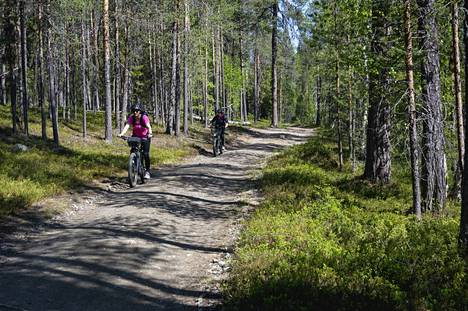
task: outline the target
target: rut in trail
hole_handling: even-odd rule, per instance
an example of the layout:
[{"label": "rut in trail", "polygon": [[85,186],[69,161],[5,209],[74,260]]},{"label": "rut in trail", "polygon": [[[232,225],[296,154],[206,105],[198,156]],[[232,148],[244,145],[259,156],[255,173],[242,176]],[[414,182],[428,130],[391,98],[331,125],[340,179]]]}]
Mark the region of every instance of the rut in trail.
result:
[{"label": "rut in trail", "polygon": [[289,128],[285,129],[251,130],[237,141],[236,146],[219,157],[200,155],[190,159],[177,166],[164,168],[155,172],[148,184],[129,189],[99,193],[90,197],[91,205],[57,221],[46,224],[43,229],[27,236],[12,236],[0,245],[0,310],[113,310],[213,310],[222,302],[218,289],[218,282],[225,267],[223,259],[230,252],[236,237],[236,229],[242,214],[251,208],[247,202],[256,199],[254,172],[264,164],[267,157],[288,145],[304,142],[312,133],[310,129]]}]

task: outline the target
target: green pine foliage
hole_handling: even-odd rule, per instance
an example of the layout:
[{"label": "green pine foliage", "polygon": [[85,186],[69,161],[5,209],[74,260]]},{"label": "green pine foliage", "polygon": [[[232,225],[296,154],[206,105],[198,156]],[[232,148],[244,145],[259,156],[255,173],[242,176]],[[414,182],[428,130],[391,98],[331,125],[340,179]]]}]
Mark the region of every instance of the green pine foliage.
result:
[{"label": "green pine foliage", "polygon": [[239,310],[462,310],[468,303],[468,288],[466,280],[466,263],[459,257],[457,247],[458,217],[424,215],[422,222],[407,213],[411,206],[411,192],[409,175],[395,173],[395,182],[388,186],[372,185],[349,173],[339,172],[332,141],[328,141],[323,137],[315,137],[306,144],[294,147],[272,160],[264,172],[262,183],[266,199],[247,224],[239,242],[230,279],[226,282],[225,291],[228,302],[228,309]]}]

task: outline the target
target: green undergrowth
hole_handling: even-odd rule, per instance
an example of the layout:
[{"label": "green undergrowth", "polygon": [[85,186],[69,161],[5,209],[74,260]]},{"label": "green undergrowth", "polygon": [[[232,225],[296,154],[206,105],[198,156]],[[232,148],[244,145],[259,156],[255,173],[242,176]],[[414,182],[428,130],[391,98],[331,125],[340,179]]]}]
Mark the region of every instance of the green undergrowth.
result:
[{"label": "green undergrowth", "polygon": [[323,137],[315,137],[305,144],[293,147],[271,160],[264,172],[262,184],[266,199],[247,224],[241,236],[230,277],[225,285],[226,309],[233,310],[462,310],[468,305],[468,296],[465,272],[466,264],[459,256],[457,251],[458,217],[426,215],[422,221],[418,221],[408,213],[411,206],[411,189],[409,175],[402,170],[395,169],[391,186],[373,185],[361,179],[347,167],[341,173],[338,169],[334,144]]},{"label": "green undergrowth", "polygon": [[[80,117],[68,123],[62,122],[59,129],[60,141],[60,148],[54,148],[51,140],[52,134],[49,121],[47,132],[50,141],[43,143],[40,137],[41,129],[39,112],[34,110],[31,111],[30,131],[31,135],[27,138],[21,135],[12,135],[9,122],[9,107],[0,106],[0,142],[0,218],[24,209],[43,199],[58,195],[68,191],[94,187],[102,180],[119,180],[125,182],[129,148],[124,141],[115,136],[112,143],[108,144],[103,139],[104,130],[102,124],[104,124],[103,113],[88,113],[88,136],[86,140],[82,138]],[[152,169],[162,164],[174,162],[184,157],[194,153],[194,149],[184,139],[176,139],[163,134],[163,130],[157,127],[152,130],[156,133],[152,143],[151,153]],[[24,152],[14,151],[13,146],[18,143],[26,145],[29,149]]]}]

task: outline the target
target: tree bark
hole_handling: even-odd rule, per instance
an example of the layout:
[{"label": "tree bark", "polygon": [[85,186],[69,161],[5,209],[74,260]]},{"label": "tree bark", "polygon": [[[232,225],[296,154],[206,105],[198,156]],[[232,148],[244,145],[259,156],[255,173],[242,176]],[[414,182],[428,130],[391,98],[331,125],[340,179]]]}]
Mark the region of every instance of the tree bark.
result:
[{"label": "tree bark", "polygon": [[[460,245],[464,252],[465,258],[468,258],[468,165],[463,165],[462,192],[461,207],[460,228],[459,237]],[[468,43],[468,0],[464,0],[464,9],[465,13],[464,20],[464,30],[463,34],[465,61],[465,112],[468,108],[468,80],[467,76],[468,74]],[[467,127],[465,125],[465,132],[464,139],[465,145],[468,145],[468,135],[466,132]],[[464,158],[464,164],[468,163],[468,153],[465,151]],[[465,124],[468,124],[468,114],[464,113],[464,120]]]},{"label": "tree bark", "polygon": [[219,108],[219,84],[218,67],[218,63],[217,59],[218,55],[217,48],[218,44],[217,43],[217,29],[213,28],[212,45],[212,58],[213,70],[214,96],[214,111],[216,112]]},{"label": "tree bark", "polygon": [[121,117],[122,115],[121,94],[121,76],[120,53],[120,27],[119,20],[120,16],[119,5],[119,1],[115,1],[114,23],[114,28],[115,34],[114,32],[115,44],[115,54],[114,59],[115,61],[114,66],[115,84],[114,88],[115,96],[114,100],[115,102],[115,111],[116,125],[120,134],[122,130],[122,126],[123,122]]},{"label": "tree bark", "polygon": [[83,138],[87,139],[87,103],[88,99],[87,82],[87,75],[86,71],[87,65],[87,52],[86,44],[87,46],[86,33],[84,17],[85,13],[84,11],[81,23],[81,28],[82,50],[82,59],[81,63],[82,71],[82,124],[82,132]]},{"label": "tree bark", "polygon": [[124,50],[125,52],[124,69],[123,96],[122,100],[121,121],[121,125],[122,129],[127,120],[128,99],[129,91],[129,54],[129,44],[128,40],[129,30],[128,20],[125,20],[125,24],[124,33],[125,38],[124,40],[125,46]]},{"label": "tree bark", "polygon": [[59,146],[58,120],[57,117],[57,107],[55,89],[55,75],[53,66],[52,53],[51,39],[51,35],[50,10],[50,0],[46,0],[46,21],[47,25],[46,36],[46,43],[47,49],[46,53],[47,61],[47,68],[49,80],[49,98],[50,110],[52,117],[52,123],[54,146]]},{"label": "tree bark", "polygon": [[[178,136],[180,135],[181,110],[181,71],[181,64],[180,41],[180,23],[178,17],[177,18],[176,44],[176,78],[175,83],[176,81],[175,100],[175,120],[174,124],[175,128],[175,135]],[[177,0],[177,12],[180,12],[180,0]]]},{"label": "tree bark", "polygon": [[271,79],[272,106],[272,124],[271,122],[272,127],[278,127],[278,105],[277,98],[278,94],[277,79],[277,33],[278,13],[279,9],[277,0],[275,0],[272,9],[272,46]]},{"label": "tree bark", "polygon": [[[4,73],[6,72],[6,67],[4,63],[3,62],[1,67],[0,82],[0,99],[2,104],[5,105],[7,104],[7,100],[6,81]],[[4,53],[2,51],[2,57]]]},{"label": "tree bark", "polygon": [[168,115],[166,123],[166,134],[172,135],[174,132],[174,120],[176,105],[177,81],[177,50],[178,42],[177,44],[178,30],[178,20],[177,16],[173,23],[172,32],[173,30],[172,51],[172,66],[171,85],[170,104],[168,108]]},{"label": "tree bark", "polygon": [[444,206],[446,198],[446,165],[443,120],[440,93],[440,68],[436,21],[433,13],[435,6],[435,0],[418,0],[419,10],[419,18],[418,25],[421,49],[423,52],[423,57],[421,69],[422,77],[423,81],[422,96],[424,108],[426,112],[423,123],[423,174],[422,178],[423,184],[422,190],[423,196],[423,211],[441,211]]},{"label": "tree bark", "polygon": [[[70,120],[71,113],[70,96],[70,47],[68,43],[68,40],[65,40],[65,91],[64,112],[64,119],[68,121]],[[65,28],[69,28],[67,25]]]},{"label": "tree bark", "polygon": [[38,93],[38,98],[41,114],[41,135],[44,142],[47,140],[47,119],[45,105],[44,78],[44,54],[43,49],[44,45],[43,41],[44,29],[44,15],[43,0],[38,0],[38,36],[39,54],[37,59],[39,72],[38,77],[37,83]]},{"label": "tree bark", "polygon": [[367,130],[366,159],[364,177],[372,182],[389,183],[391,179],[390,133],[390,108],[386,93],[389,85],[389,77],[386,59],[388,59],[388,44],[385,40],[389,33],[389,23],[387,17],[389,10],[389,4],[384,1],[374,0],[372,4],[372,27],[374,35],[371,44],[371,48],[375,70],[372,70],[369,75],[369,104]]},{"label": "tree bark", "polygon": [[257,47],[258,43],[256,41],[255,45],[254,54],[255,61],[254,59],[254,123],[256,123],[260,118],[260,58],[258,46]]},{"label": "tree bark", "polygon": [[464,143],[464,136],[463,115],[461,82],[460,71],[461,73],[459,42],[459,30],[458,3],[454,1],[451,6],[452,16],[451,22],[452,30],[452,44],[454,81],[455,105],[456,122],[458,146],[458,155],[459,157],[457,165],[458,167],[455,171],[454,183],[451,196],[457,199],[460,195],[461,187],[461,180],[460,176],[463,171],[464,157],[464,152],[465,148]]},{"label": "tree bark", "polygon": [[20,11],[21,45],[21,51],[22,85],[23,94],[22,99],[23,110],[24,126],[24,132],[27,137],[29,136],[29,125],[28,110],[29,106],[28,103],[27,80],[27,53],[26,36],[25,13],[25,0],[20,0]]},{"label": "tree bark", "polygon": [[413,53],[412,42],[411,19],[411,0],[405,0],[405,31],[406,53],[406,74],[408,86],[408,104],[410,151],[412,177],[413,209],[416,216],[419,221],[422,217],[421,206],[420,176],[418,143],[417,136],[417,128],[415,96],[414,89],[413,66]]},{"label": "tree bark", "polygon": [[105,94],[105,140],[108,142],[112,142],[112,99],[110,77],[110,48],[109,39],[110,35],[109,26],[109,0],[103,0],[103,16],[104,48],[104,72]]},{"label": "tree bark", "polygon": [[334,18],[335,40],[335,54],[336,52],[335,61],[335,81],[336,85],[335,92],[336,117],[337,139],[337,143],[339,162],[339,169],[342,170],[343,166],[343,144],[342,140],[341,117],[341,106],[340,101],[341,101],[340,78],[340,58],[339,51],[340,51],[337,24],[337,13],[338,15],[336,0],[335,0],[334,5]]},{"label": "tree bark", "polygon": [[190,27],[189,12],[188,1],[186,0],[184,2],[185,8],[184,31],[184,122],[183,120],[184,135],[188,135],[188,118],[189,108],[188,110],[189,102],[189,72],[188,68],[189,56],[189,35]]},{"label": "tree bark", "polygon": [[[203,90],[203,113],[204,125],[206,129],[208,126],[208,40],[206,40],[204,49],[205,53],[204,69]],[[205,17],[205,28],[207,28],[207,20]]]},{"label": "tree bark", "polygon": [[99,84],[99,59],[98,36],[98,24],[95,10],[93,9],[91,12],[91,24],[92,30],[91,34],[92,44],[92,53],[94,62],[92,62],[93,81],[93,101],[92,99],[93,111],[95,112],[100,110]]},{"label": "tree bark", "polygon": [[320,76],[317,77],[316,88],[316,126],[321,126],[321,103],[322,97],[321,99],[322,93],[322,81]]},{"label": "tree bark", "polygon": [[17,37],[15,28],[17,17],[16,10],[16,1],[11,0],[7,0],[4,5],[4,27],[3,32],[5,36],[4,42],[5,46],[5,54],[4,56],[9,68],[10,94],[11,107],[12,127],[12,131],[15,135],[17,131],[17,122],[18,118],[17,113],[17,89],[16,64],[16,60],[17,56],[16,51]]},{"label": "tree bark", "polygon": [[351,69],[351,66],[349,66],[348,91],[348,143],[349,155],[349,159],[352,164],[353,170],[354,172],[354,163],[355,165],[354,156],[354,122],[353,124],[354,117],[354,113],[352,87],[353,73]]}]

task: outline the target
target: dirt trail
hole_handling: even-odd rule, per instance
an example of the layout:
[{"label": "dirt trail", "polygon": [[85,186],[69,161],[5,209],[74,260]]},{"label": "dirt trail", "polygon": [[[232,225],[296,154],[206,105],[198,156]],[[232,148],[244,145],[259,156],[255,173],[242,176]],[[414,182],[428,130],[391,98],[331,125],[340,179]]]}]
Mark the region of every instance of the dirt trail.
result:
[{"label": "dirt trail", "polygon": [[96,194],[88,206],[57,221],[48,223],[44,228],[25,239],[11,240],[0,245],[0,310],[164,310],[215,310],[221,298],[217,289],[218,280],[225,274],[225,263],[235,239],[239,221],[257,198],[253,173],[260,168],[268,156],[288,145],[302,142],[312,133],[309,129],[289,128],[284,129],[252,130],[250,134],[241,136],[234,148],[217,158],[199,155],[179,165],[158,170],[148,184],[131,189],[115,190]]}]

